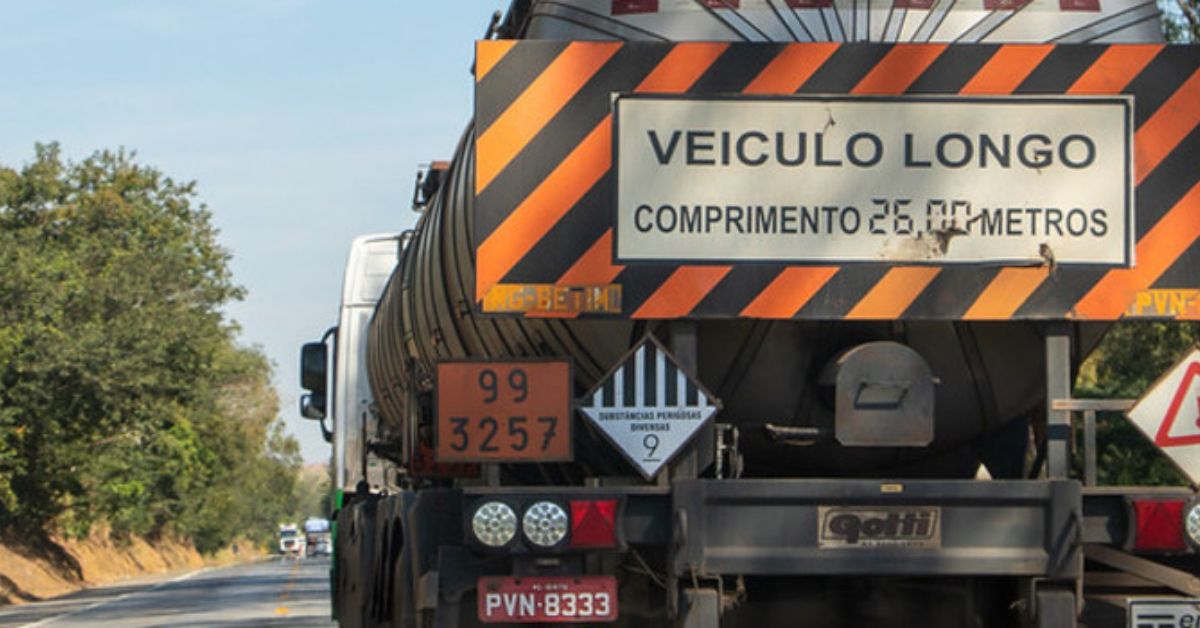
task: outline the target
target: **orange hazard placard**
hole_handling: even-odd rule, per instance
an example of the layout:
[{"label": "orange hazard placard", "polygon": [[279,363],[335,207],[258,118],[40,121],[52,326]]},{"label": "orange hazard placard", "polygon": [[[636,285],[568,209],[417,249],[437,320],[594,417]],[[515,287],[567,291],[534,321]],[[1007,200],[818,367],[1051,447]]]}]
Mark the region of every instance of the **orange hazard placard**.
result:
[{"label": "orange hazard placard", "polygon": [[438,364],[436,389],[437,405],[437,423],[435,457],[438,462],[534,462],[569,461],[573,459],[571,420],[571,376],[569,363],[565,361],[481,361],[477,362],[443,362]]}]

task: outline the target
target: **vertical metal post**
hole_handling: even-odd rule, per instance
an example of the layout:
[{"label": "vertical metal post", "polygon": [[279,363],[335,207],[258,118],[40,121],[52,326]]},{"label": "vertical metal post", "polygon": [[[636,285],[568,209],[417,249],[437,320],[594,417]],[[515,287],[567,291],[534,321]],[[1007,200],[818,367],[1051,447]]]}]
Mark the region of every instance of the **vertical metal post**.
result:
[{"label": "vertical metal post", "polygon": [[[684,450],[670,466],[668,473],[660,473],[660,483],[667,483],[676,479],[695,479],[701,470],[700,454],[710,450],[713,436],[711,425],[695,436],[692,444]],[[680,367],[694,375],[698,373],[697,325],[691,321],[672,321],[670,328],[670,349]]]},{"label": "vertical metal post", "polygon": [[1046,374],[1047,414],[1046,418],[1047,478],[1052,479],[1066,479],[1069,475],[1070,462],[1069,449],[1071,434],[1070,411],[1053,409],[1053,401],[1059,399],[1067,399],[1071,397],[1071,339],[1067,325],[1060,323],[1048,327],[1046,337]]},{"label": "vertical metal post", "polygon": [[1096,421],[1096,412],[1093,410],[1085,410],[1083,414],[1084,418],[1084,444],[1085,486],[1097,486],[1096,432],[1097,428]]},{"label": "vertical metal post", "polygon": [[485,484],[490,487],[498,487],[501,485],[500,472],[500,463],[487,463],[482,465],[483,476],[485,481]]},{"label": "vertical metal post", "polygon": [[[680,368],[694,375],[697,373],[698,360],[697,333],[695,322],[689,321],[672,321],[670,325],[669,347]],[[692,444],[679,454],[678,458],[665,469],[659,472],[657,480],[660,486],[670,486],[674,480],[697,478],[699,471],[698,453],[705,442],[703,437],[707,434],[711,439],[711,428],[697,434]],[[669,573],[666,582],[666,593],[667,615],[674,622],[679,624],[681,599],[680,580],[674,575]],[[674,565],[679,539],[675,539],[668,548],[667,565]],[[673,524],[672,535],[678,535],[681,531]],[[677,516],[682,513],[673,513]]]}]

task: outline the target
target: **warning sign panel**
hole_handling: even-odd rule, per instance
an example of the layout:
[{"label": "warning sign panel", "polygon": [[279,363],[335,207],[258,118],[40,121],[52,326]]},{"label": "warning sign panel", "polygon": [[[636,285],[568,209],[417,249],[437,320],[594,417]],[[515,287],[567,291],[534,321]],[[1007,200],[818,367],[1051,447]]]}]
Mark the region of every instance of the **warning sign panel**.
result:
[{"label": "warning sign panel", "polygon": [[1164,377],[1153,386],[1128,413],[1128,418],[1195,483],[1200,483],[1200,347],[1193,350]]},{"label": "warning sign panel", "polygon": [[681,369],[663,347],[652,336],[628,354],[618,367],[580,404],[580,409],[588,420],[637,468],[646,479],[651,479],[716,413],[719,404],[693,378]]},{"label": "warning sign panel", "polygon": [[1133,164],[1132,100],[1128,97],[830,97],[668,96],[635,94],[619,97],[615,103],[617,174],[616,254],[619,262],[656,261],[718,262],[763,261],[813,263],[878,261],[924,263],[1092,264],[1127,267],[1132,264]]}]

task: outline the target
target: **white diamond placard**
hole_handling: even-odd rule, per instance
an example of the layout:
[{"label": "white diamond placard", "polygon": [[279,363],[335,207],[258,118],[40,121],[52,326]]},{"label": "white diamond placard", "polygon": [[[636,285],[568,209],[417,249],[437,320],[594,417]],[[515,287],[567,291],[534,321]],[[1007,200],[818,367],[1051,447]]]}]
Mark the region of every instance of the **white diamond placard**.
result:
[{"label": "white diamond placard", "polygon": [[681,369],[673,357],[653,336],[649,336],[633,349],[607,377],[582,400],[580,408],[584,416],[649,480],[686,445],[717,412],[720,404],[692,376]]}]

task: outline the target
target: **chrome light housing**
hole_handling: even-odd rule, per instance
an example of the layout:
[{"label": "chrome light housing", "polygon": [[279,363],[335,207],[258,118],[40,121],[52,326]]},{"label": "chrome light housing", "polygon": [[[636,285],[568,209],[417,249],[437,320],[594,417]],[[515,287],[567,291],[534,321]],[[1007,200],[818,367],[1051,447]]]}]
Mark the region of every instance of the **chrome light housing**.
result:
[{"label": "chrome light housing", "polygon": [[534,545],[544,548],[549,548],[559,544],[565,539],[568,529],[568,519],[567,514],[563,507],[551,501],[540,501],[533,504],[526,509],[522,523],[522,528],[528,541]]},{"label": "chrome light housing", "polygon": [[1188,506],[1184,514],[1184,532],[1194,548],[1200,549],[1200,499],[1194,499]]},{"label": "chrome light housing", "polygon": [[472,530],[477,540],[484,545],[496,548],[502,547],[512,541],[516,534],[517,520],[515,512],[509,505],[499,501],[490,501],[482,504],[476,509],[472,519]]}]

